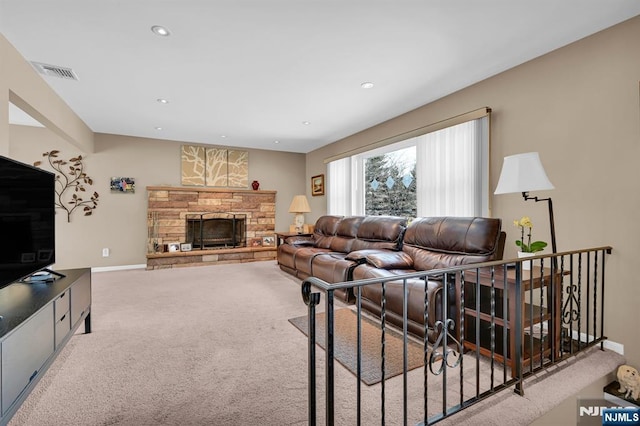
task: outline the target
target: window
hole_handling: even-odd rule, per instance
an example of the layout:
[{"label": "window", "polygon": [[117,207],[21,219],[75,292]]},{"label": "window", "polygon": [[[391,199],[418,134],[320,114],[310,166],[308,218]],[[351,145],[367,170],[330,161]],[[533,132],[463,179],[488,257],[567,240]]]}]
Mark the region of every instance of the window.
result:
[{"label": "window", "polygon": [[489,216],[488,150],[489,144],[488,115],[442,128],[374,149],[328,162],[328,213],[342,215],[392,215],[408,217],[443,216]]},{"label": "window", "polygon": [[366,215],[388,215],[410,217],[416,217],[416,152],[415,145],[364,160],[364,193],[365,197],[364,208]]}]

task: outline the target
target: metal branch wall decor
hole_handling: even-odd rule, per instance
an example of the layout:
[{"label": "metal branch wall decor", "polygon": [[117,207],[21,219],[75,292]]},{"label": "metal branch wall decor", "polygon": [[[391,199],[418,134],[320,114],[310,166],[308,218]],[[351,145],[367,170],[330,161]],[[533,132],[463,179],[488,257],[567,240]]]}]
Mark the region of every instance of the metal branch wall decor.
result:
[{"label": "metal branch wall decor", "polygon": [[[99,194],[94,191],[86,200],[87,192],[86,185],[92,185],[93,181],[84,171],[83,157],[79,155],[68,160],[58,159],[59,150],[53,150],[52,151],[43,153],[43,157],[46,157],[50,166],[55,172],[55,206],[62,209],[67,213],[67,221],[70,222],[71,215],[76,209],[81,208],[84,212],[84,216],[90,216],[98,204]],[[43,161],[35,161],[34,166],[39,167]]]}]

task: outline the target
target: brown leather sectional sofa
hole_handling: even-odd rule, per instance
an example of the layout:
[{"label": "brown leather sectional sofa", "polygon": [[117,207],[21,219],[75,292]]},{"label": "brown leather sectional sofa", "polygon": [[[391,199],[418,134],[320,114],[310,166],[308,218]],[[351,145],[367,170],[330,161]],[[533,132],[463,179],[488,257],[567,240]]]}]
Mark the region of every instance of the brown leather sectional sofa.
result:
[{"label": "brown leather sectional sofa", "polygon": [[[433,217],[414,219],[407,228],[404,218],[379,216],[322,216],[317,220],[314,234],[310,237],[291,237],[278,247],[277,261],[282,269],[303,279],[309,276],[314,276],[331,283],[378,277],[387,278],[408,273],[501,259],[503,255],[505,234],[501,230],[501,220],[492,218]],[[435,323],[442,318],[442,300],[443,280],[409,279],[408,284],[408,330],[419,336],[424,336],[424,303],[426,286],[429,303],[428,337],[433,342],[436,337]],[[386,321],[402,327],[402,280],[387,282],[385,289],[386,301]],[[370,285],[362,289],[362,308],[377,316],[381,315],[381,285]],[[455,291],[450,288],[447,307],[449,318],[457,318],[457,305]],[[346,302],[353,301],[353,292],[336,292],[336,296]]]},{"label": "brown leather sectional sofa", "polygon": [[[352,216],[348,217],[327,215],[319,218],[315,224],[314,233],[311,237],[289,237],[286,242],[278,247],[277,261],[281,269],[303,279],[310,276],[314,276],[331,283],[350,281],[353,268],[359,264],[358,260],[347,259],[348,254],[355,251],[370,250],[395,251],[399,250],[403,235],[406,228],[406,219],[401,217],[379,216]],[[348,303],[352,298],[350,292],[336,291],[336,296]]]}]

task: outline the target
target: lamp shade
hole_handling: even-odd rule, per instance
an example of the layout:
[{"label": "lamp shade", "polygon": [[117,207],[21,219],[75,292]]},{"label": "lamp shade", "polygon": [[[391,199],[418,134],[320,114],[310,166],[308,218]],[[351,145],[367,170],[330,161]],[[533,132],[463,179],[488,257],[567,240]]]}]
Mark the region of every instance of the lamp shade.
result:
[{"label": "lamp shade", "polygon": [[554,189],[553,185],[549,180],[542,164],[540,160],[538,152],[529,152],[505,157],[499,181],[494,194],[502,194]]},{"label": "lamp shade", "polygon": [[309,204],[305,195],[296,195],[293,199],[289,208],[289,213],[307,213],[311,212]]}]

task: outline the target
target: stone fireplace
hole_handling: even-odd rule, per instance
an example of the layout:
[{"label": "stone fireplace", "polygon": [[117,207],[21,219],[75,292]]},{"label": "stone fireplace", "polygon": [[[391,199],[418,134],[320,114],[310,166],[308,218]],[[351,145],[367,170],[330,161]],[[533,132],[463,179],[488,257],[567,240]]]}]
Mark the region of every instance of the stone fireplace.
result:
[{"label": "stone fireplace", "polygon": [[[262,240],[263,237],[273,237],[275,233],[275,203],[276,191],[272,191],[200,187],[147,187],[148,197],[148,224],[147,269],[169,268],[179,266],[191,266],[218,263],[235,263],[276,259],[276,247],[248,243]],[[168,251],[166,247],[180,247],[180,250]]]}]

